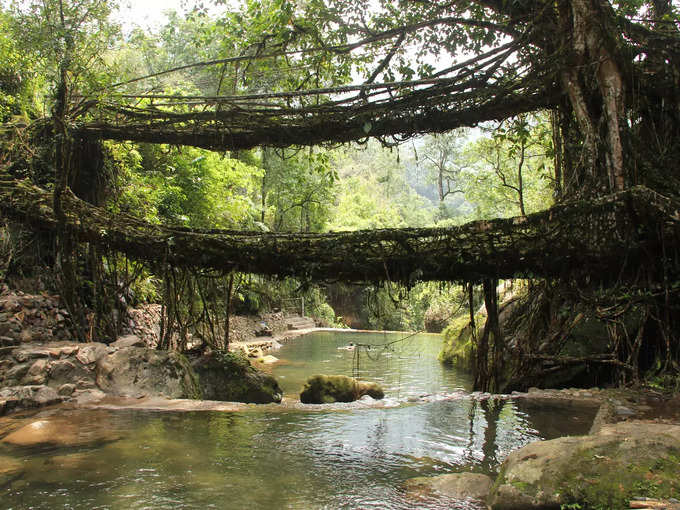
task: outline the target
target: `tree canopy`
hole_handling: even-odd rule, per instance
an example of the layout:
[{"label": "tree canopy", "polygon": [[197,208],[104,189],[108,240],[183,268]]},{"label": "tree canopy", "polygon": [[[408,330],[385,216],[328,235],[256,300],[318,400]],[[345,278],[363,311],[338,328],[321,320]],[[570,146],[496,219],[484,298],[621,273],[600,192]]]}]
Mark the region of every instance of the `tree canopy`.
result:
[{"label": "tree canopy", "polygon": [[[166,297],[180,294],[176,266],[297,277],[303,280],[386,281],[410,284],[421,280],[482,281],[489,316],[479,346],[479,375],[488,377],[490,337],[501,339],[495,281],[501,277],[534,277],[610,285],[620,281],[647,289],[640,338],[659,332],[670,360],[670,340],[680,328],[675,319],[678,275],[677,199],[680,189],[680,16],[670,0],[569,0],[527,2],[499,0],[329,0],[243,0],[216,19],[199,6],[151,36],[135,30],[124,39],[109,15],[113,4],[102,0],[13,1],[5,11],[13,39],[0,39],[0,50],[13,57],[1,70],[5,125],[1,163],[10,174],[3,178],[0,208],[9,216],[42,228],[54,228],[63,299],[77,307],[77,242],[89,243],[89,260],[102,260],[96,249],[116,251],[150,263],[164,273]],[[363,219],[356,211],[363,200],[397,180],[389,162],[375,159],[373,180],[346,179],[341,185],[356,191],[355,199],[326,203],[338,178],[322,148],[374,138],[388,148],[424,133],[440,135],[462,127],[488,129],[490,120],[497,123],[449,162],[445,147],[421,146],[436,171],[441,204],[461,179],[466,190],[474,179],[494,182],[493,191],[475,199],[479,209],[510,214],[493,202],[511,199],[515,217],[433,229],[403,229],[401,222],[418,199],[404,191],[381,215]],[[23,61],[49,84],[31,98],[31,84],[15,79]],[[395,228],[346,232],[319,232],[331,210],[339,212],[331,229]],[[618,361],[640,349],[614,337]],[[140,189],[140,193],[119,193],[112,203],[101,198],[115,186]],[[132,171],[123,178],[110,168],[123,159]],[[144,201],[148,206],[137,218],[123,214]],[[43,190],[15,180],[26,175]],[[11,116],[25,110],[28,123]],[[555,200],[550,210],[535,211]]]}]

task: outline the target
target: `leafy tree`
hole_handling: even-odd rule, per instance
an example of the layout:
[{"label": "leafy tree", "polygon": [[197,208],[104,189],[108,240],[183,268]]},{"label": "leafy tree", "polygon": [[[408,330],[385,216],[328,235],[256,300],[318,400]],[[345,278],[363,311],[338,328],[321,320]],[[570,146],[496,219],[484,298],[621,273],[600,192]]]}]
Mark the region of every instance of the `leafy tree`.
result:
[{"label": "leafy tree", "polygon": [[79,107],[84,106],[83,100],[98,97],[108,84],[115,79],[107,58],[120,40],[120,27],[112,21],[111,15],[116,6],[116,2],[100,0],[36,0],[22,1],[14,0],[9,3],[8,11],[12,18],[9,28],[17,49],[32,63],[32,71],[40,74],[50,86],[55,87],[65,79],[68,85],[67,103],[71,115],[77,114]]},{"label": "leafy tree", "polygon": [[337,177],[336,173],[329,163],[328,153],[321,151],[273,151],[264,147],[262,151],[262,163],[263,169],[260,189],[261,203],[261,221],[274,231],[297,231],[306,232],[322,230],[327,220]]},{"label": "leafy tree", "polygon": [[477,217],[496,217],[522,215],[544,209],[551,205],[553,193],[553,152],[550,126],[544,116],[520,116],[486,131],[487,135],[469,144],[466,148],[466,158],[470,166],[466,173],[466,198],[474,205]]},{"label": "leafy tree", "polygon": [[356,147],[334,152],[333,162],[340,177],[339,190],[331,219],[327,227],[330,230],[352,230],[374,228],[401,227],[417,227],[434,224],[434,209],[428,200],[418,194],[408,182],[406,166],[396,151],[381,148],[376,143],[370,143],[359,151]]},{"label": "leafy tree", "polygon": [[135,213],[152,220],[170,224],[180,224],[195,228],[221,228],[240,229],[252,227],[257,217],[257,208],[253,200],[256,186],[261,170],[255,166],[208,151],[192,148],[175,149],[148,145],[135,148],[125,154],[126,164],[121,165],[126,169],[119,184],[122,192],[117,207],[124,212]]},{"label": "leafy tree", "polygon": [[436,185],[439,202],[443,203],[446,198],[457,193],[464,193],[462,182],[462,175],[469,162],[463,153],[464,146],[469,133],[466,129],[462,129],[443,134],[431,135],[426,140],[418,155],[422,160],[422,165],[426,170],[428,179]]}]

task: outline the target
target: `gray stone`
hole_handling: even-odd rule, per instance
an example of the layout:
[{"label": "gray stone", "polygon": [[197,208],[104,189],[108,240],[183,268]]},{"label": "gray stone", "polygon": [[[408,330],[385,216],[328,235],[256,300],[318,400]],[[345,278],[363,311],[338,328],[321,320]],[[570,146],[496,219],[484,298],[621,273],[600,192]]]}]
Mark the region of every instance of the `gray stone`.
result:
[{"label": "gray stone", "polygon": [[20,410],[38,408],[62,402],[63,400],[54,389],[44,386],[37,385],[35,386],[19,386],[5,387],[0,389],[0,401],[4,401],[1,411],[2,414]]},{"label": "gray stone", "polygon": [[9,379],[13,379],[18,380],[24,377],[28,371],[31,365],[27,363],[19,364],[14,366],[7,371],[6,376]]},{"label": "gray stone", "polygon": [[48,364],[48,360],[43,358],[44,359],[39,359],[33,363],[31,365],[25,376],[23,377],[22,382],[23,384],[32,385],[41,385],[45,383],[46,379],[46,373]]},{"label": "gray stone", "polygon": [[27,373],[28,376],[34,376],[45,372],[48,364],[48,359],[39,359],[32,364],[29,369]]},{"label": "gray stone", "polygon": [[119,338],[114,342],[109,345],[109,347],[119,348],[132,347],[147,347],[145,341],[135,335],[127,335]]},{"label": "gray stone", "polygon": [[95,377],[94,370],[94,366],[85,366],[77,362],[72,358],[68,359],[61,359],[51,362],[48,374],[48,384],[53,387],[58,387],[67,383],[76,383],[81,380],[85,380],[90,381],[90,387],[95,387],[94,381]]},{"label": "gray stone", "polygon": [[615,413],[616,415],[626,417],[635,415],[636,413],[635,411],[627,407],[623,406],[617,406],[615,409]]},{"label": "gray stone", "polygon": [[80,378],[76,383],[77,388],[80,389],[92,389],[96,388],[96,384],[94,380],[92,379],[84,378]]},{"label": "gray stone", "polygon": [[34,359],[45,358],[49,358],[49,351],[45,349],[16,349],[13,353],[14,358],[20,363],[24,363]]},{"label": "gray stone", "polygon": [[57,391],[58,395],[67,397],[72,395],[74,392],[76,388],[75,384],[72,384],[68,383],[66,384],[62,384]]},{"label": "gray stone", "polygon": [[106,397],[105,393],[98,389],[92,388],[93,389],[77,390],[70,396],[80,405],[83,405],[95,403],[100,401]]},{"label": "gray stone", "polygon": [[99,360],[96,367],[96,382],[98,387],[105,392],[119,395],[138,396],[142,394],[161,396],[172,398],[199,398],[201,393],[196,376],[186,358],[180,354],[175,352],[159,351],[151,349],[138,347],[126,347],[108,354]]},{"label": "gray stone", "polygon": [[79,348],[76,358],[78,361],[84,365],[88,365],[93,364],[103,358],[107,353],[107,349],[106,345],[99,343],[91,343]]}]

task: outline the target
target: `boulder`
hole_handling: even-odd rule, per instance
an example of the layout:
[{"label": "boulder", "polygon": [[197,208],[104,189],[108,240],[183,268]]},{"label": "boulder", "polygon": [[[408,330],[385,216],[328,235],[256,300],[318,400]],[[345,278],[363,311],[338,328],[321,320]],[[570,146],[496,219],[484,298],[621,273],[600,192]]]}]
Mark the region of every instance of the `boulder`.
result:
[{"label": "boulder", "polygon": [[187,359],[182,355],[175,352],[161,351],[139,347],[124,347],[107,354],[99,359],[96,366],[96,382],[98,387],[107,393],[123,396],[138,396],[142,395],[163,396],[170,398],[200,398],[201,394],[197,379]]},{"label": "boulder", "polygon": [[48,360],[43,358],[39,359],[32,363],[30,367],[22,381],[23,384],[32,385],[40,385],[45,383],[46,379],[46,373],[48,365]]},{"label": "boulder", "polygon": [[375,399],[382,399],[384,396],[384,392],[378,384],[362,382],[344,375],[316,375],[309,378],[305,384],[300,395],[301,403],[318,404],[340,402],[351,402],[359,399],[366,394]]},{"label": "boulder", "polygon": [[406,492],[407,497],[414,499],[420,499],[441,496],[448,499],[457,500],[468,500],[485,501],[493,485],[493,481],[489,476],[475,473],[455,473],[429,477],[418,477],[407,480],[403,486]]},{"label": "boulder", "polygon": [[253,403],[279,403],[282,398],[282,391],[274,377],[256,370],[247,359],[235,353],[229,353],[211,352],[196,359],[192,364],[193,368],[198,376],[202,393],[204,399],[213,400]]},{"label": "boulder", "polygon": [[562,505],[578,504],[585,508],[625,509],[633,497],[678,497],[680,490],[680,426],[654,423],[626,422],[605,426],[595,435],[576,437],[564,437],[548,441],[532,443],[510,454],[502,466],[489,501],[493,510],[516,510],[552,508],[559,509]]},{"label": "boulder", "polygon": [[94,379],[94,375],[91,369],[77,362],[73,359],[59,359],[50,363],[48,375],[48,385],[59,388],[62,384],[73,383],[81,379]]},{"label": "boulder", "polygon": [[34,386],[16,386],[0,388],[0,416],[18,410],[38,408],[62,402],[63,398],[59,396],[54,389],[43,385],[38,385]]},{"label": "boulder", "polygon": [[72,395],[76,389],[76,388],[75,384],[74,384],[67,383],[60,386],[57,391],[58,395],[67,397]]},{"label": "boulder", "polygon": [[1,442],[7,445],[23,447],[41,446],[64,447],[73,447],[98,446],[120,439],[118,435],[107,427],[106,421],[98,421],[86,416],[84,418],[85,423],[80,423],[79,415],[51,417],[34,421],[7,435]]}]

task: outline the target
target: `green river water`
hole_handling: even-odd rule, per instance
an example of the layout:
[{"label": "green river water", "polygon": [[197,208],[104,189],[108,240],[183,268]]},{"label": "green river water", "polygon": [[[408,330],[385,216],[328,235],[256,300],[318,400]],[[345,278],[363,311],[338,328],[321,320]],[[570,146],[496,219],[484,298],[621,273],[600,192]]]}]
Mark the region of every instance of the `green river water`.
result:
[{"label": "green river water", "polygon": [[[22,472],[0,487],[0,508],[91,509],[223,508],[228,509],[348,509],[475,508],[471,503],[410,498],[399,486],[410,477],[467,471],[493,474],[508,453],[531,441],[587,432],[594,412],[545,406],[529,408],[518,399],[484,399],[467,393],[471,380],[464,374],[441,365],[435,358],[442,342],[438,335],[420,335],[406,339],[404,334],[326,333],[311,334],[290,342],[274,354],[283,361],[272,369],[287,397],[283,405],[251,406],[240,412],[168,412],[59,409],[46,412],[72,422],[85,440],[70,448],[43,447],[19,448],[0,444],[0,458],[21,462]],[[375,344],[369,353],[360,351],[358,374],[362,379],[379,382],[386,388],[386,400],[309,407],[292,401],[307,377],[317,373],[353,375],[356,371],[355,351],[341,349],[351,342]],[[32,417],[7,417],[0,427],[0,437],[24,423],[41,418],[41,414]],[[378,346],[398,340],[388,351]],[[88,434],[99,439],[88,443]]]}]

